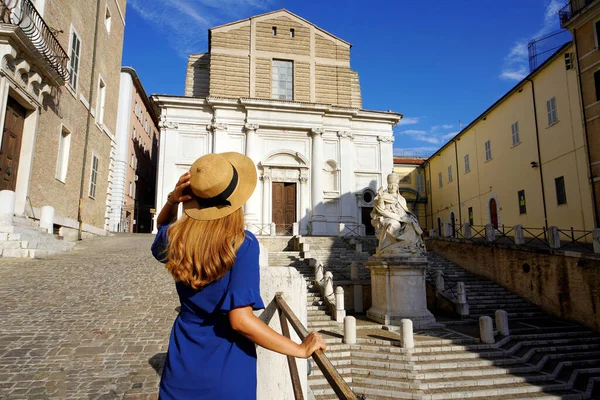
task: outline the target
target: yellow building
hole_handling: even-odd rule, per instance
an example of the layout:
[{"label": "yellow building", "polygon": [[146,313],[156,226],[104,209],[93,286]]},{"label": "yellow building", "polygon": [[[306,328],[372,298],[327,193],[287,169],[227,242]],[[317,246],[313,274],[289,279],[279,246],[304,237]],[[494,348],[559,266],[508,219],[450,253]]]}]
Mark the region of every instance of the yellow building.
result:
[{"label": "yellow building", "polygon": [[556,226],[560,229],[591,230],[595,228],[591,188],[589,183],[587,151],[581,115],[577,73],[568,62],[574,51],[573,45],[568,42],[537,68],[479,116],[425,162],[427,181],[427,229],[441,229],[444,222],[452,222],[456,228],[466,222],[476,226],[491,224],[500,229],[502,225],[509,227],[519,224],[526,228]]},{"label": "yellow building", "polygon": [[398,174],[401,178],[399,190],[402,195],[407,201],[408,208],[417,216],[421,226],[426,226],[427,200],[425,189],[425,171],[423,167],[424,158],[408,157],[400,157],[396,156],[394,159],[394,172]]}]

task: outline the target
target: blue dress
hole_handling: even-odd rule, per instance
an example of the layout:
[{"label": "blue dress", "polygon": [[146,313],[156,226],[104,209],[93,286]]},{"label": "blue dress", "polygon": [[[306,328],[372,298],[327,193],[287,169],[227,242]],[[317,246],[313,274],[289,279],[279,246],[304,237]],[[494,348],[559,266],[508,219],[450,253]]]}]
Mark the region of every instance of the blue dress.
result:
[{"label": "blue dress", "polygon": [[[263,309],[264,305],[260,295],[259,260],[259,242],[251,232],[245,231],[246,237],[237,253],[234,265],[222,278],[196,290],[179,282],[175,283],[182,309],[174,322],[160,385],[159,399],[164,400],[209,399],[256,400],[256,349],[254,343],[232,329],[228,319],[228,311],[238,307],[251,306],[254,310]],[[151,249],[154,256],[162,263],[164,257],[162,253],[167,244],[167,225],[159,226],[157,235]]]}]

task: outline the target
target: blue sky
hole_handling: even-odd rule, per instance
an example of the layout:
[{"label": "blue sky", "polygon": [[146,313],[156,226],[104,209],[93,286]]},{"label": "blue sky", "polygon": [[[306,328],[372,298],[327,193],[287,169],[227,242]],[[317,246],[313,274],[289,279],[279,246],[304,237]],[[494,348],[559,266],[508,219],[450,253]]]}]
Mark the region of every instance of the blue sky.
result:
[{"label": "blue sky", "polygon": [[[527,44],[530,40],[559,30],[557,12],[567,0],[465,0],[461,1],[439,0],[421,1],[388,0],[128,0],[127,7],[123,65],[134,66],[148,93],[183,95],[188,54],[207,51],[207,28],[284,7],[352,44],[351,67],[359,73],[364,109],[391,110],[404,114],[404,119],[394,130],[396,139],[394,146],[395,154],[431,154],[504,94],[529,72]],[[538,44],[538,52],[549,50],[569,40],[569,33],[564,32]]]}]

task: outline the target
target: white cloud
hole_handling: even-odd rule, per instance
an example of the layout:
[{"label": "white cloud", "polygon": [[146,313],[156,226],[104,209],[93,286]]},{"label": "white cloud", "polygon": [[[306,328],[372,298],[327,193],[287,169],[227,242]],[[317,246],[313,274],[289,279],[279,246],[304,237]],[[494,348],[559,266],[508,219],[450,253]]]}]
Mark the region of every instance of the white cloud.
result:
[{"label": "white cloud", "polygon": [[441,136],[441,138],[444,140],[442,141],[446,141],[452,138],[458,134],[460,132],[450,132]]},{"label": "white cloud", "polygon": [[431,130],[434,132],[435,132],[441,129],[449,129],[453,128],[453,125],[449,124],[444,124],[442,125],[436,125],[432,126]]},{"label": "white cloud", "polygon": [[398,132],[398,134],[408,136],[415,140],[435,144],[439,144],[439,139],[431,133],[427,131],[421,130],[407,130]]},{"label": "white cloud", "polygon": [[398,122],[397,126],[407,125],[411,125],[419,123],[419,117],[412,117],[408,118],[403,118]]},{"label": "white cloud", "polygon": [[207,30],[211,27],[241,19],[257,13],[266,12],[275,4],[275,0],[130,0],[126,3],[155,29],[163,34],[172,48],[183,58],[187,58],[189,54],[201,52],[207,48]]},{"label": "white cloud", "polygon": [[559,28],[558,12],[563,6],[564,1],[558,0],[551,0],[547,2],[544,14],[544,20],[541,28],[529,38],[521,39],[514,44],[509,53],[505,58],[504,62],[504,66],[500,74],[500,79],[513,80],[519,81],[529,74],[528,58],[529,60],[528,48],[528,44],[532,39],[544,36]]}]

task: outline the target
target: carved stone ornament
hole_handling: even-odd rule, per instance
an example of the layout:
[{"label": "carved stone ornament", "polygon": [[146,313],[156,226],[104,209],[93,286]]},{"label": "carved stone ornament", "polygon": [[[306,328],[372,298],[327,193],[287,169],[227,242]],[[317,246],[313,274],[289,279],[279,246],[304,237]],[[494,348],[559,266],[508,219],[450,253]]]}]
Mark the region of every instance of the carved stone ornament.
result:
[{"label": "carved stone ornament", "polygon": [[354,137],[353,133],[348,131],[338,131],[337,134],[338,137],[342,138],[346,138],[353,139]]},{"label": "carved stone ornament", "polygon": [[302,174],[299,178],[300,183],[304,183],[308,182],[308,177],[303,175]]},{"label": "carved stone ornament", "polygon": [[260,176],[260,180],[263,181],[270,181],[271,179],[271,175],[269,174],[263,174]]},{"label": "carved stone ornament", "polygon": [[214,123],[206,125],[206,129],[209,131],[221,131],[226,130],[228,129],[228,125],[225,123]]},{"label": "carved stone ornament", "polygon": [[246,123],[245,125],[245,129],[247,130],[251,130],[255,131],[259,129],[259,125],[258,124],[250,123]]},{"label": "carved stone ornament", "polygon": [[159,126],[159,128],[164,129],[178,129],[179,127],[179,123],[174,121],[170,121],[166,119],[168,118],[164,115],[160,117]]},{"label": "carved stone ornament", "polygon": [[394,141],[394,137],[392,136],[379,136],[378,139],[380,142],[389,143],[393,143]]},{"label": "carved stone ornament", "polygon": [[324,128],[320,127],[316,127],[311,129],[310,133],[312,136],[321,135],[324,133]]}]

